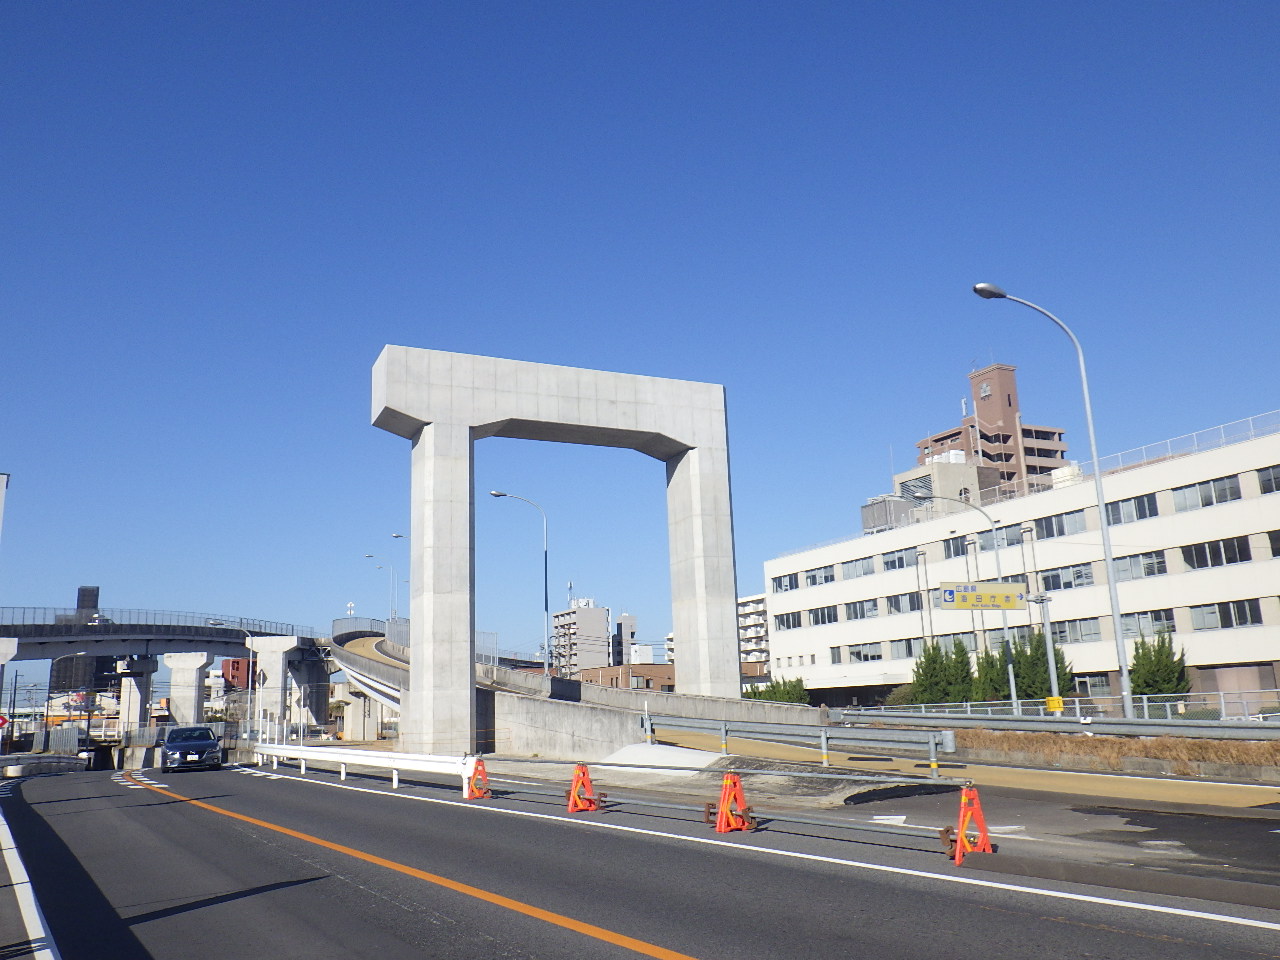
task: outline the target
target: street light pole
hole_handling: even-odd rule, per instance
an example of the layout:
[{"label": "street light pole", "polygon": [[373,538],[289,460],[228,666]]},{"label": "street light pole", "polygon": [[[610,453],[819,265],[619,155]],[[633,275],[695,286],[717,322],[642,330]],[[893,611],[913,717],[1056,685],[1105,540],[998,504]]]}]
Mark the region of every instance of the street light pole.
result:
[{"label": "street light pole", "polygon": [[523,501],[535,507],[542,517],[543,539],[543,574],[544,610],[543,657],[544,677],[550,677],[551,638],[550,633],[549,600],[547,518],[542,507],[534,501],[515,495],[498,491],[490,491],[490,495],[496,498],[507,497]]},{"label": "street light pole", "polygon": [[1106,509],[1084,354],[1078,339],[1067,325],[1053,314],[1032,302],[1010,295],[994,284],[978,283],[972,290],[983,299],[1008,299],[1028,307],[1048,318],[1067,335],[1076,351],[1081,379],[1086,424],[1093,462],[1093,476],[1104,562],[1106,573],[1115,647],[1117,655],[1124,717],[1128,719],[1134,718],[1134,704],[1129,670],[1127,649],[1123,633],[1113,554]]}]

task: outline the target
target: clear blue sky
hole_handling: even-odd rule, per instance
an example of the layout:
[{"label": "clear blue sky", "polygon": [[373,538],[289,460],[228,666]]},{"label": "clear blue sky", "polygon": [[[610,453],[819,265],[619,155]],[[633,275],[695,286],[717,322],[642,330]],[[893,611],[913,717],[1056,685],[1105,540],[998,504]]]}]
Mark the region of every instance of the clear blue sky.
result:
[{"label": "clear blue sky", "polygon": [[[1073,326],[1088,351],[1101,449],[1108,454],[1280,407],[1276,363],[1279,4],[1271,0],[1049,2],[310,2],[10,3],[0,6],[3,396],[0,400],[0,470],[13,474],[0,549],[0,605],[73,605],[77,585],[101,585],[103,606],[201,611],[325,626],[353,601],[358,615],[385,614],[391,577],[363,557],[373,552],[406,574],[408,443],[369,426],[370,366],[387,343],[722,383],[728,388],[740,592],[761,589],[761,561],[799,546],[858,533],[858,507],[908,464],[914,441],[956,421],[970,368],[995,361],[1017,364],[1026,417],[1067,428],[1074,455],[1087,456],[1075,362],[1063,334],[1022,306],[975,298],[970,285],[987,280],[1052,309]],[[550,517],[554,602],[572,579],[578,594],[638,616],[642,640],[658,642],[670,627],[662,466],[633,452],[490,439],[477,445],[478,629],[500,632],[502,646],[531,649],[541,628],[541,539],[535,510],[482,495],[495,487],[541,502]]]}]

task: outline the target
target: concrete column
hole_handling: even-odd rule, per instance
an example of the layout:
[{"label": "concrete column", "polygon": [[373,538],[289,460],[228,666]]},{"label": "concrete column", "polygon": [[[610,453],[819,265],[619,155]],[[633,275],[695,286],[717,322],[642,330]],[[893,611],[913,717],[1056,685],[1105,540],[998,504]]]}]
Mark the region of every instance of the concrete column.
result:
[{"label": "concrete column", "polygon": [[[18,638],[6,638],[0,637],[0,713],[6,706],[7,702],[4,697],[6,664],[16,655]],[[0,479],[0,511],[2,511],[3,503],[3,486],[4,480]],[[0,734],[0,739],[4,735]]]},{"label": "concrete column", "polygon": [[727,446],[700,446],[666,461],[673,631],[677,661],[676,689],[678,693],[737,698],[741,695],[738,642],[736,580],[730,496]]},{"label": "concrete column", "polygon": [[255,685],[259,674],[263,675],[263,682],[250,690],[253,709],[253,725],[265,714],[267,722],[279,722],[283,720],[287,681],[289,674],[289,653],[298,647],[299,638],[294,636],[251,636],[246,638],[246,646],[256,654]]},{"label": "concrete column", "polygon": [[406,752],[444,754],[474,753],[475,668],[473,653],[473,442],[469,425],[438,422],[425,425],[414,439],[411,457],[411,521],[412,543],[409,689],[402,692],[399,749]]},{"label": "concrete column", "polygon": [[153,655],[123,657],[117,664],[117,668],[121,675],[121,692],[119,704],[119,715],[122,723],[149,727],[151,721],[149,706],[151,698],[152,678],[158,666],[158,658]]},{"label": "concrete column", "polygon": [[212,655],[201,652],[163,653],[163,661],[171,672],[170,693],[170,711],[175,723],[187,725],[204,723],[205,684],[208,669],[213,663]]},{"label": "concrete column", "polygon": [[288,661],[289,674],[292,682],[288,715],[295,723],[321,725],[327,721],[330,689],[328,681],[329,677],[323,661],[313,655],[302,658],[296,654]]}]

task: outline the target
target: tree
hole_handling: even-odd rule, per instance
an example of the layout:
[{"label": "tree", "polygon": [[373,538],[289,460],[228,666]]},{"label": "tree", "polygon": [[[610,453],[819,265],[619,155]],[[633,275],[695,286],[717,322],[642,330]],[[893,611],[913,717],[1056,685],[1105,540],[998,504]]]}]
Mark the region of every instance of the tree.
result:
[{"label": "tree", "polygon": [[743,692],[742,697],[747,699],[809,704],[810,700],[802,679],[798,678],[789,680],[778,678],[761,687]]},{"label": "tree", "polygon": [[1185,651],[1181,651],[1175,656],[1173,652],[1172,639],[1167,631],[1158,631],[1154,640],[1148,642],[1141,634],[1136,642],[1130,669],[1130,681],[1134,695],[1166,695],[1187,693],[1190,687],[1186,672]]},{"label": "tree", "polygon": [[[1045,653],[1044,634],[1036,631],[1030,638],[1017,641],[1013,647],[1013,660],[1015,677],[1019,698],[1028,700],[1043,699],[1051,694],[1047,659]],[[1073,673],[1062,652],[1055,643],[1053,648],[1058,685],[1060,695],[1071,696],[1073,689]]]},{"label": "tree", "polygon": [[908,682],[892,689],[886,697],[883,705],[888,707],[895,706],[902,706],[914,704],[917,702],[914,697],[914,689],[912,684]]},{"label": "tree", "polygon": [[927,642],[923,650],[915,661],[911,683],[913,690],[913,701],[918,704],[942,703],[947,702],[947,680],[949,656],[937,642]]},{"label": "tree", "polygon": [[977,660],[976,673],[972,689],[972,701],[977,702],[1000,701],[1008,700],[1010,694],[1006,667],[1002,656],[990,649],[979,653]]},{"label": "tree", "polygon": [[973,675],[968,650],[963,641],[955,638],[951,650],[947,656],[944,667],[944,703],[961,703],[969,701],[972,697]]}]

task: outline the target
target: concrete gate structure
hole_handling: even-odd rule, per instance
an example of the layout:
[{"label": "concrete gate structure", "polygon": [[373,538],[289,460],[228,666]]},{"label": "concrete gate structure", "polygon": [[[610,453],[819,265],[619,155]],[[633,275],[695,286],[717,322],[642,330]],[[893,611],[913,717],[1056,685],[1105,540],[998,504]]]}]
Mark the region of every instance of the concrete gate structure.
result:
[{"label": "concrete gate structure", "polygon": [[474,440],[493,436],[635,449],[665,463],[673,625],[680,663],[679,692],[736,698],[740,695],[734,558],[724,388],[718,385],[387,345],[373,367],[372,424],[411,440],[411,609],[409,687],[401,700],[400,749],[413,752],[453,753],[474,751],[476,745],[474,638]]}]

